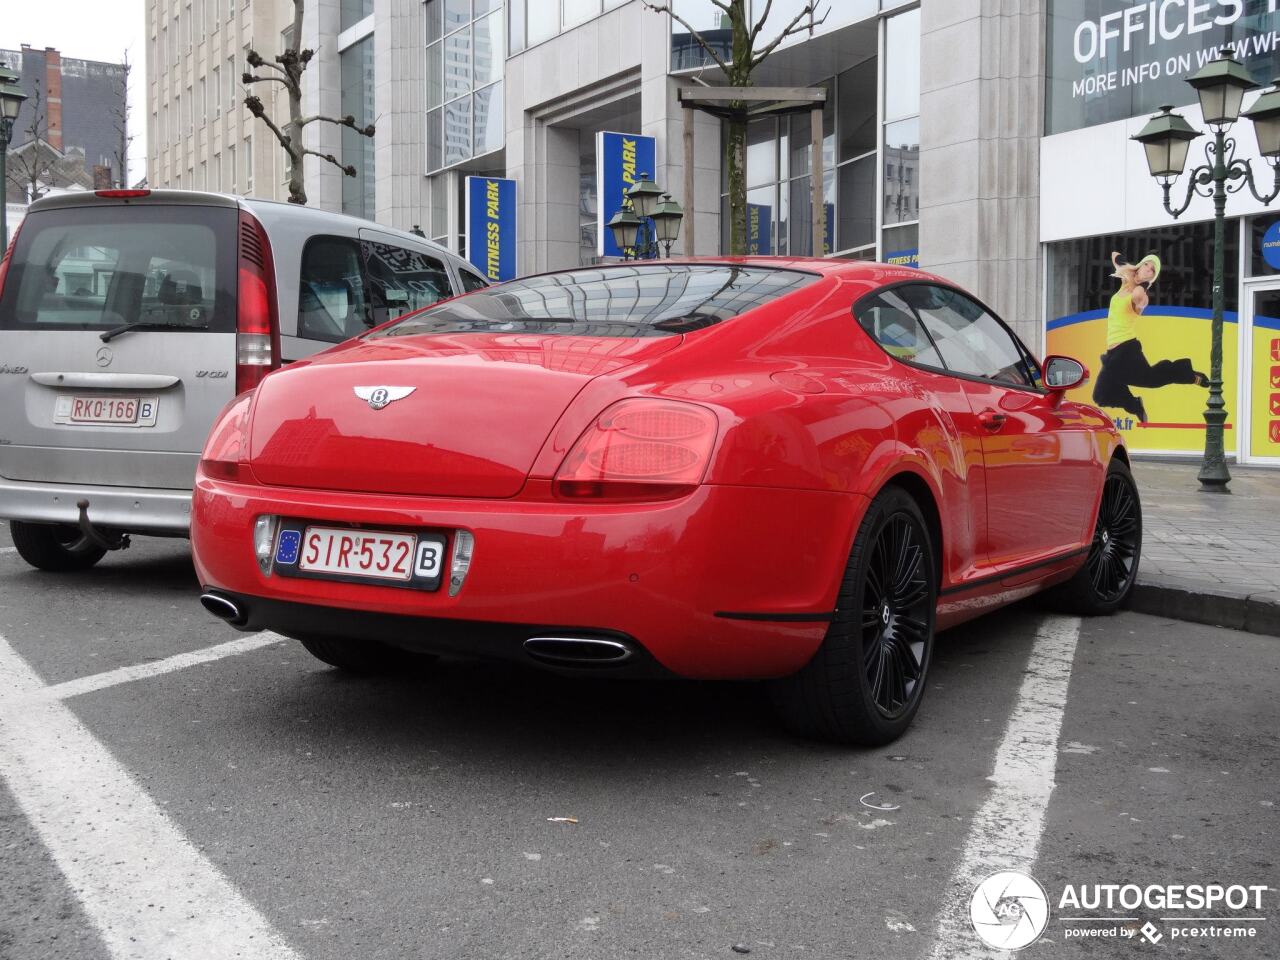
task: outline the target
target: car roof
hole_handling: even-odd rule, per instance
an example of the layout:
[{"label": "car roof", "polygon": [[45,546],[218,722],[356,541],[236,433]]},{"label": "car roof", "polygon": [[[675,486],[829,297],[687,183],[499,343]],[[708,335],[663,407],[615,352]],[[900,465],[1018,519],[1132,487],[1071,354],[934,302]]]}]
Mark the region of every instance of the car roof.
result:
[{"label": "car roof", "polygon": [[302,225],[314,225],[317,229],[325,225],[340,225],[354,235],[361,230],[369,230],[429,248],[460,264],[464,262],[444,247],[416,234],[360,218],[290,203],[207,191],[152,189],[141,195],[128,197],[101,195],[94,191],[75,191],[42,198],[31,204],[30,212],[51,209],[101,205],[191,205],[225,207],[243,207],[257,214],[264,220]]},{"label": "car roof", "polygon": [[[816,274],[842,282],[860,283],[870,288],[912,281],[937,283],[954,286],[949,280],[915,268],[870,261],[832,258],[770,256],[711,256],[673,257],[668,259],[632,261],[616,260],[544,272],[542,276],[619,266],[633,267],[641,269],[686,265],[734,265],[772,269],[791,269]],[[516,279],[521,280],[530,278],[526,276]]]}]

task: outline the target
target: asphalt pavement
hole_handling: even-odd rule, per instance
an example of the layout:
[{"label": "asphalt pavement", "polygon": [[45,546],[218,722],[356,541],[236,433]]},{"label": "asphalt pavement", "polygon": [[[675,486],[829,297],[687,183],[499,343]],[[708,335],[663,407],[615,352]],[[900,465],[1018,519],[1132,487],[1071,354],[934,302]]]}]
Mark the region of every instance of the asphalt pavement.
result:
[{"label": "asphalt pavement", "polygon": [[129,957],[482,958],[736,957],[895,958],[988,957],[967,921],[973,878],[1004,864],[1026,868],[1054,901],[1047,932],[1019,957],[1156,955],[1258,958],[1280,956],[1280,920],[1271,888],[1251,939],[1175,939],[1165,911],[1133,910],[1127,930],[1152,920],[1160,942],[1072,937],[1056,900],[1065,884],[1276,883],[1280,640],[1138,614],[1078,622],[1024,604],[940,636],[927,701],[909,734],[886,749],[850,750],[797,741],[780,733],[758,685],[574,680],[507,666],[448,661],[400,678],[346,678],[287,640],[241,638],[200,609],[185,541],[142,540],[83,575],[34,573],[12,552],[6,532],[0,540],[0,959]]}]

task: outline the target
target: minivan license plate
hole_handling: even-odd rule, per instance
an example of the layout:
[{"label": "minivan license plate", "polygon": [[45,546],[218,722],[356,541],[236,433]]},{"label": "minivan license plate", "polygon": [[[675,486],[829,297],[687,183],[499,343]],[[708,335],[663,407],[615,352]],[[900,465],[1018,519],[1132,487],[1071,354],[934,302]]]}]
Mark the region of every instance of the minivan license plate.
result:
[{"label": "minivan license plate", "polygon": [[80,396],[64,395],[57,398],[53,419],[55,423],[82,425],[104,425],[138,427],[150,427],[155,426],[158,408],[158,400],[151,398],[108,396]]}]

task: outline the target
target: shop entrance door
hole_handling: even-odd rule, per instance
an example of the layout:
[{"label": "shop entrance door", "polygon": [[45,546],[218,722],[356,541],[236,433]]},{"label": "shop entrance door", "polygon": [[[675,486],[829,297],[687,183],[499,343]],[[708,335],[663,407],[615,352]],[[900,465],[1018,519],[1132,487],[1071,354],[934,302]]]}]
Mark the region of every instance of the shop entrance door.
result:
[{"label": "shop entrance door", "polygon": [[1241,457],[1244,462],[1280,466],[1280,283],[1249,286],[1245,299],[1247,308],[1242,317],[1240,353],[1241,359],[1241,416],[1238,420],[1243,428],[1240,445]]}]

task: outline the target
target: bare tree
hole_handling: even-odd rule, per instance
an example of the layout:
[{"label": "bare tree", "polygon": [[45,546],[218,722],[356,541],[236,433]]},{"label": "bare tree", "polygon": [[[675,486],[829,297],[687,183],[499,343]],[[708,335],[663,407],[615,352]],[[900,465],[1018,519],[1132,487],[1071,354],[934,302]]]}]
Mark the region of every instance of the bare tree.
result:
[{"label": "bare tree", "polygon": [[334,156],[304,146],[303,130],[312,123],[322,122],[350,128],[361,135],[372,138],[375,134],[375,125],[359,126],[352,115],[338,118],[317,114],[303,116],[302,111],[302,76],[315,52],[310,49],[300,49],[305,0],[293,0],[294,18],[285,49],[270,62],[253,49],[247,51],[247,64],[259,73],[243,72],[242,82],[247,85],[258,83],[280,83],[288,95],[289,120],[282,124],[275,123],[268,115],[260,97],[250,94],[244,102],[250,113],[268,127],[286,153],[289,163],[289,202],[306,205],[307,199],[304,178],[304,156],[311,155],[331,163],[348,176],[355,177],[358,170],[352,165],[343,163]]},{"label": "bare tree", "polygon": [[[21,190],[25,200],[34,201],[42,195],[42,187],[50,183],[59,156],[52,148],[46,148],[47,143],[44,139],[47,128],[47,122],[40,82],[36,80],[33,85],[33,94],[24,107],[29,111],[30,123],[24,128],[27,138],[10,152],[7,158],[6,173],[10,183]],[[29,144],[29,149],[21,149]]]},{"label": "bare tree", "polygon": [[[817,0],[805,4],[773,39],[760,45],[762,32],[771,12],[774,0],[765,0],[760,17],[753,23],[748,15],[746,0],[705,0],[720,10],[729,23],[731,40],[728,50],[711,42],[673,9],[673,3],[641,0],[647,8],[658,13],[666,13],[688,31],[698,45],[722,71],[728,86],[743,87],[753,86],[752,75],[783,41],[824,22],[830,7],[816,20]],[[730,215],[730,252],[735,254],[747,253],[746,146],[748,119],[748,103],[734,100],[728,106],[728,130],[724,160],[727,172]],[[686,204],[692,204],[692,198],[685,198]]]},{"label": "bare tree", "polygon": [[117,186],[122,189],[128,188],[128,159],[130,146],[135,136],[129,132],[129,122],[131,111],[129,100],[129,89],[132,66],[126,49],[122,57],[122,72],[113,85],[113,92],[118,93],[119,99],[111,107],[112,126],[118,140],[113,155],[113,163],[117,176]]}]

